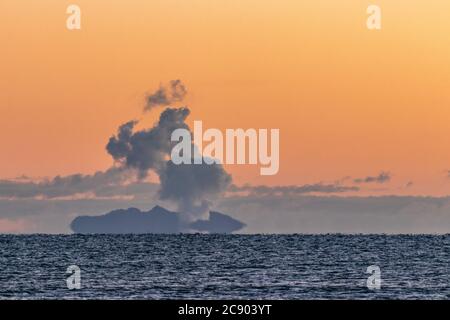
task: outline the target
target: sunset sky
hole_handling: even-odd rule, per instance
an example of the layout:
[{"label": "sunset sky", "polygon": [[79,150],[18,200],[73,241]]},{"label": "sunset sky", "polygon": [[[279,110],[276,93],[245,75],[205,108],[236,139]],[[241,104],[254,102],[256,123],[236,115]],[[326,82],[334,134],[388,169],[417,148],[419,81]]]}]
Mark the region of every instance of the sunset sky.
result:
[{"label": "sunset sky", "polygon": [[[192,111],[188,121],[202,120],[205,128],[280,128],[280,171],[276,176],[260,177],[258,166],[226,166],[236,184],[299,185],[376,176],[381,172],[390,172],[391,180],[384,184],[367,184],[359,194],[384,194],[445,196],[450,194],[450,45],[450,4],[449,0],[397,1],[199,0],[140,0],[118,1],[106,0],[42,1],[2,0],[0,6],[0,178],[9,179],[24,175],[31,177],[49,177],[79,173],[88,174],[109,168],[113,161],[105,150],[106,144],[119,125],[131,119],[142,119],[141,127],[157,121],[158,111],[143,115],[144,95],[172,79],[182,79],[188,89],[186,103]],[[366,29],[366,7],[375,3],[382,8],[382,30]],[[66,30],[66,7],[72,3],[79,5],[82,13],[81,30]]]}]

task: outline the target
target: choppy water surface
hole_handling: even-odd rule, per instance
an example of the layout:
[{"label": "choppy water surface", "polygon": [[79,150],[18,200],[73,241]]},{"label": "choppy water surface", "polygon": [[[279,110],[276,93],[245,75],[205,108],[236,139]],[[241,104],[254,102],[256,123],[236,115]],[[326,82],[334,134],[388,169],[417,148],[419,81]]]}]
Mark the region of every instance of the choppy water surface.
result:
[{"label": "choppy water surface", "polygon": [[[0,298],[33,299],[179,299],[330,299],[450,299],[450,236],[318,235],[192,235],[60,235],[0,236]],[[369,265],[378,265],[381,271],[381,290],[369,290],[366,285],[367,277],[366,270]],[[81,290],[68,290],[66,282],[68,265],[78,265],[81,270]]]}]

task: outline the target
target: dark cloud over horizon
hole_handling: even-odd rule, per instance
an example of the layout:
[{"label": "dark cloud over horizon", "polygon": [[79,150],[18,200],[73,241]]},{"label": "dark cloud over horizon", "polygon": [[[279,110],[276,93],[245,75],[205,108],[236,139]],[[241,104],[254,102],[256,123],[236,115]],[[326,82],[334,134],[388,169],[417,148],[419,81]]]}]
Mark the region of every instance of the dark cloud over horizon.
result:
[{"label": "dark cloud over horizon", "polygon": [[391,179],[391,174],[388,172],[384,172],[384,171],[379,174],[380,175],[374,176],[369,176],[362,178],[357,178],[352,181],[357,184],[366,183],[378,183],[380,184],[389,182]]},{"label": "dark cloud over horizon", "polygon": [[91,193],[94,195],[101,196],[101,190],[120,186],[132,176],[131,172],[124,168],[113,167],[105,171],[99,171],[91,175],[75,174],[62,177],[58,176],[51,179],[47,179],[37,182],[26,180],[0,180],[0,198],[32,198],[41,197],[45,199],[50,199],[73,196],[79,194]]},{"label": "dark cloud over horizon", "polygon": [[[49,200],[53,199],[70,198],[78,195],[81,199],[83,194],[89,194],[88,198],[110,198],[127,196],[137,199],[159,194],[161,200],[174,200],[178,198],[197,199],[203,194],[216,194],[225,190],[231,194],[243,193],[256,196],[281,195],[285,196],[307,194],[329,194],[360,191],[358,186],[345,186],[337,184],[324,184],[320,183],[303,185],[271,186],[259,185],[254,186],[247,184],[239,186],[232,184],[230,176],[209,166],[205,167],[194,165],[191,171],[189,165],[174,165],[169,161],[167,170],[161,178],[160,184],[136,180],[133,171],[128,171],[123,168],[112,168],[104,172],[97,172],[92,175],[84,175],[78,174],[62,177],[58,176],[52,179],[41,182],[4,180],[0,180],[0,198],[9,199],[31,199],[40,198]],[[206,180],[215,174],[219,176],[212,179],[217,185],[209,185],[208,190],[197,189],[199,185],[207,185]],[[180,184],[180,179],[185,182]],[[189,193],[185,190],[189,187]],[[208,168],[213,169],[208,172]],[[197,184],[192,181],[197,180]],[[166,190],[174,190],[169,192]]]},{"label": "dark cloud over horizon", "polygon": [[[212,209],[226,214],[245,223],[247,227],[242,231],[246,233],[407,233],[450,233],[450,197],[396,196],[324,196],[297,194],[298,195],[233,196],[220,199],[214,205]],[[157,198],[152,199],[148,197],[138,199],[85,199],[63,200],[40,200],[32,199],[0,200],[0,219],[13,223],[18,221],[22,227],[18,232],[35,233],[70,233],[69,224],[78,215],[98,215],[115,209],[135,207],[145,211],[160,203]],[[177,210],[174,206],[169,210]]]},{"label": "dark cloud over horizon", "polygon": [[259,186],[246,185],[240,186],[232,185],[229,189],[230,192],[246,192],[252,195],[260,196],[275,195],[284,195],[282,196],[316,193],[339,193],[360,191],[359,187],[355,186],[345,186],[338,184],[329,184],[315,183],[317,184],[297,185],[277,186],[273,186],[257,185]]},{"label": "dark cloud over horizon", "polygon": [[223,199],[216,209],[237,218],[247,225],[245,233],[338,233],[353,234],[358,233],[371,234],[376,233],[399,234],[450,234],[450,197],[396,196],[322,196],[312,195],[260,196],[255,195],[251,196],[239,196]]}]

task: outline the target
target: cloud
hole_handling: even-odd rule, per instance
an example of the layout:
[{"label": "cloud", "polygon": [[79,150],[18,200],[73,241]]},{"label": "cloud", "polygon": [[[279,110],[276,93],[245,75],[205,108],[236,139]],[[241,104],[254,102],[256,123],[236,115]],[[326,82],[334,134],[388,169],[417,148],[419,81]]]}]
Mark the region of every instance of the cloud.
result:
[{"label": "cloud", "polygon": [[391,196],[367,197],[358,196],[353,197],[343,196],[277,195],[279,196],[234,196],[223,199],[217,204],[217,210],[226,212],[246,224],[248,226],[241,232],[248,233],[304,233],[311,234],[338,233],[353,234],[357,233],[420,234],[436,233],[441,234],[448,234],[450,229],[450,197],[413,197]]},{"label": "cloud", "polygon": [[143,111],[149,111],[156,107],[163,106],[168,106],[176,102],[180,102],[183,100],[187,93],[186,87],[184,85],[180,80],[171,80],[168,86],[160,86],[160,88],[153,93],[148,95],[146,99],[146,104]]},{"label": "cloud", "polygon": [[124,168],[113,167],[103,172],[99,171],[92,175],[88,175],[76,174],[63,177],[57,176],[52,179],[39,182],[35,182],[28,180],[0,180],[0,198],[4,198],[8,199],[15,198],[40,198],[49,199],[74,196],[73,195],[90,193],[93,195],[100,196],[109,190],[115,189],[122,188],[124,183],[133,176],[132,172]]},{"label": "cloud", "polygon": [[241,192],[245,192],[249,194],[254,196],[283,195],[283,196],[304,194],[317,193],[338,193],[359,191],[359,187],[353,186],[345,186],[337,184],[324,184],[319,183],[315,184],[299,185],[277,186],[267,186],[263,185],[255,186],[247,185],[239,186],[233,185],[227,190],[232,193]]},{"label": "cloud", "polygon": [[365,183],[378,183],[380,184],[388,182],[391,180],[391,174],[388,172],[381,172],[379,175],[375,176],[368,176],[364,178],[358,178],[353,180],[355,184],[356,183],[358,184]]}]

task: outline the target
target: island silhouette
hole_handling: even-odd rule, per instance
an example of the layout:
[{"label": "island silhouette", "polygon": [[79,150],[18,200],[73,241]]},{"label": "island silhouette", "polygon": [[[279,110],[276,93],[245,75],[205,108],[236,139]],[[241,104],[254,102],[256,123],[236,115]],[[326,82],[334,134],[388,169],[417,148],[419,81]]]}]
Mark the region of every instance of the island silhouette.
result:
[{"label": "island silhouette", "polygon": [[74,233],[85,234],[134,234],[157,233],[169,234],[178,233],[189,233],[196,232],[228,234],[239,230],[246,226],[245,224],[225,214],[213,211],[210,211],[208,220],[197,220],[193,222],[187,222],[183,219],[182,214],[168,210],[160,206],[156,206],[148,211],[142,211],[136,208],[120,209],[112,211],[103,215],[95,216],[78,216],[71,222],[70,226]]}]

